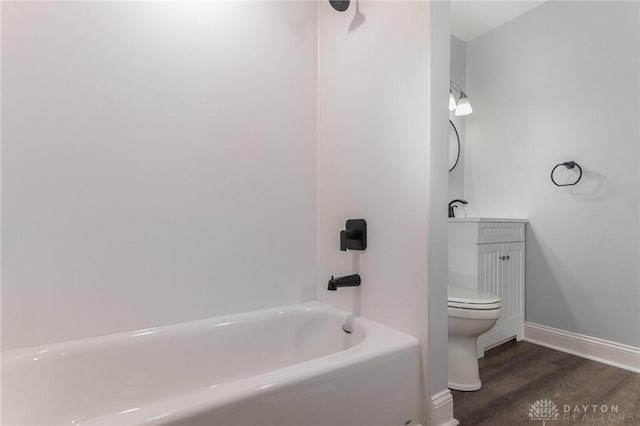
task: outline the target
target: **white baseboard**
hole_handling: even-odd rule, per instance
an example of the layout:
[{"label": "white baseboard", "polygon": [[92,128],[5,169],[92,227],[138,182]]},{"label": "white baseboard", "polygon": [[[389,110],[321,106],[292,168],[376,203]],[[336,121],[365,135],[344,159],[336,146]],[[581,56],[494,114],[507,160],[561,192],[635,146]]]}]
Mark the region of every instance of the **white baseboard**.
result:
[{"label": "white baseboard", "polygon": [[536,344],[606,364],[634,372],[640,373],[640,348],[609,341],[528,322],[524,323],[524,340]]},{"label": "white baseboard", "polygon": [[453,417],[453,398],[449,389],[446,389],[430,397],[430,403],[431,407],[430,414],[430,422],[431,426],[455,426],[460,423]]}]

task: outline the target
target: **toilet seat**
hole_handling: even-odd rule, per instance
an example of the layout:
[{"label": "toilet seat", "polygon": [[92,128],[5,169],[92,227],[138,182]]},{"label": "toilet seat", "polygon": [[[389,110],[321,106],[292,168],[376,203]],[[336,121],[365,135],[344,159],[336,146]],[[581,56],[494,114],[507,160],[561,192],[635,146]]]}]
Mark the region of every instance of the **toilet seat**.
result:
[{"label": "toilet seat", "polygon": [[493,310],[501,308],[501,298],[497,296],[485,292],[452,286],[448,286],[448,308],[475,310]]},{"label": "toilet seat", "polygon": [[492,309],[470,309],[454,307],[448,307],[448,318],[458,318],[474,320],[495,320],[499,318],[501,313],[501,308],[499,307]]},{"label": "toilet seat", "polygon": [[474,310],[486,310],[497,309],[501,307],[501,302],[489,303],[483,304],[485,303],[477,303],[473,304],[469,303],[463,303],[448,301],[448,307],[453,308],[467,309]]}]

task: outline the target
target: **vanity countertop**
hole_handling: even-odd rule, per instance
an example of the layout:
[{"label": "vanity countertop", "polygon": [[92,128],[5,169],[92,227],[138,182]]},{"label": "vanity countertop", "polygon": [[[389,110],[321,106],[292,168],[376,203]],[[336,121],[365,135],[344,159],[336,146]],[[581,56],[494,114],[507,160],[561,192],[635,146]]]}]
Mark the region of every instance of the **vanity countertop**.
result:
[{"label": "vanity countertop", "polygon": [[467,218],[449,218],[448,220],[453,223],[460,222],[480,222],[493,223],[497,222],[504,223],[528,223],[528,219],[510,218],[499,218],[477,217],[471,217]]}]

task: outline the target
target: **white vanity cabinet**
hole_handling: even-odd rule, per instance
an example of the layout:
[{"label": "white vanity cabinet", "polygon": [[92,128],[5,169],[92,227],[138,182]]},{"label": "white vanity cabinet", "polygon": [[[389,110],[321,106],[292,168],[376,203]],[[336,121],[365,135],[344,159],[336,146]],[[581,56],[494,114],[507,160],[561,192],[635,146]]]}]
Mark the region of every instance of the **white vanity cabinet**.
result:
[{"label": "white vanity cabinet", "polygon": [[494,327],[479,337],[477,344],[478,356],[483,357],[485,350],[516,337],[518,341],[523,338],[524,315],[525,253],[525,230],[526,220],[518,219],[458,218],[449,220],[449,285],[478,290],[499,296],[502,300],[502,313]]}]

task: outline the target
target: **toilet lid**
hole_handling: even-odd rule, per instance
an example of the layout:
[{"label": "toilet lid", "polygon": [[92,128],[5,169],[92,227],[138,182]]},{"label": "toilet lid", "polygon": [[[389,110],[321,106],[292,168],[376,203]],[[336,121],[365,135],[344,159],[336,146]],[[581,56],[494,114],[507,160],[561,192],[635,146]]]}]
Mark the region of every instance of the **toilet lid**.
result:
[{"label": "toilet lid", "polygon": [[485,292],[452,286],[448,286],[448,307],[458,307],[472,309],[495,309],[500,307],[501,303],[501,298],[497,296]]}]

